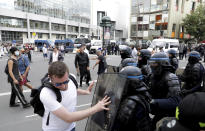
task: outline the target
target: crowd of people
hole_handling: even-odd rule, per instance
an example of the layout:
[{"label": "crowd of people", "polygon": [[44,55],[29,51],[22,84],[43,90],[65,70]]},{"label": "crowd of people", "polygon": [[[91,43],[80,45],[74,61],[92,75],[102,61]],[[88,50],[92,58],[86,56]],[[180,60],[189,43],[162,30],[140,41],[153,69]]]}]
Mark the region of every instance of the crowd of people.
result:
[{"label": "crowd of people", "polygon": [[[168,53],[160,52],[151,52],[146,49],[136,50],[135,46],[131,45],[131,47],[125,46],[119,50],[122,59],[120,65],[118,66],[119,70],[118,74],[126,76],[127,82],[123,96],[120,102],[120,106],[118,110],[116,110],[117,113],[113,128],[112,130],[117,131],[131,130],[140,131],[165,131],[169,130],[182,131],[198,131],[204,129],[205,116],[204,111],[198,108],[205,106],[204,91],[204,87],[202,86],[205,70],[200,61],[203,55],[202,47],[196,48],[196,51],[190,51],[188,55],[188,62],[182,74],[178,74],[177,70],[179,67],[179,60],[183,59],[183,55],[181,53],[178,61],[176,50],[170,49]],[[76,86],[74,81],[69,78],[70,73],[68,68],[64,62],[64,55],[62,51],[62,48],[54,47],[50,53],[49,52],[45,45],[42,50],[44,59],[48,57],[49,64],[48,73],[48,82],[52,84],[56,90],[60,91],[61,97],[61,102],[58,101],[56,96],[50,88],[43,88],[39,97],[45,109],[42,125],[42,130],[47,131],[54,130],[59,131],[63,130],[70,131],[75,131],[75,121],[79,121],[100,111],[105,110],[109,110],[110,97],[106,96],[95,105],[88,109],[80,111],[75,111],[75,108],[78,94],[83,95],[90,95],[94,84],[88,84],[91,79],[90,70],[90,60],[88,55],[85,51],[86,46],[83,43],[76,54],[74,64],[80,76],[80,87],[82,87],[83,79],[86,79],[87,89],[85,90]],[[22,85],[26,86],[31,89],[33,89],[32,85],[29,84],[28,75],[30,68],[29,52],[24,49],[19,50],[17,47],[11,47],[9,52],[11,53],[10,57],[8,60],[8,81],[11,85],[11,90],[10,107],[15,107],[20,105],[15,101],[16,95],[24,108],[30,107],[30,105],[25,98],[22,91],[23,90]],[[99,64],[97,75],[105,74],[107,66],[106,56],[102,49],[96,52],[97,57],[91,58],[91,60],[96,60],[93,69]],[[197,101],[200,106],[193,104]],[[186,112],[192,112],[191,115]],[[183,47],[183,53],[185,48]]]}]

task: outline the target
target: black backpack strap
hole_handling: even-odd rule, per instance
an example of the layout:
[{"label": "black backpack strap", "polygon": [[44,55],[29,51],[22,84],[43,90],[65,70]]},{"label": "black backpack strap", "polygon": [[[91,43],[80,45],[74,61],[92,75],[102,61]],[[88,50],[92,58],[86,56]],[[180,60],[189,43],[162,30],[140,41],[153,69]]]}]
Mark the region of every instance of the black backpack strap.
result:
[{"label": "black backpack strap", "polygon": [[74,77],[73,75],[69,74],[69,78],[72,80],[76,87],[77,89],[78,87],[78,83]]},{"label": "black backpack strap", "polygon": [[48,88],[54,91],[56,95],[58,103],[59,102],[63,101],[62,100],[62,97],[59,89],[55,88],[52,84],[53,83],[48,82],[44,82],[46,83],[43,83],[43,86]]},{"label": "black backpack strap", "polygon": [[46,123],[47,127],[49,125],[50,113],[51,112],[49,112]]}]

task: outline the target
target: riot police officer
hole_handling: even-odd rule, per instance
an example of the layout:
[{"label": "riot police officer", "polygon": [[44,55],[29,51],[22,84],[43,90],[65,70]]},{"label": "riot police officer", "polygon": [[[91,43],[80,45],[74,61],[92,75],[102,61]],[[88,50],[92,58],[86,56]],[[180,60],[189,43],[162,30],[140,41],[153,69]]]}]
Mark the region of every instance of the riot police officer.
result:
[{"label": "riot police officer", "polygon": [[136,59],[132,58],[127,58],[123,60],[121,64],[121,68],[128,66],[132,66],[137,67],[137,63]]},{"label": "riot police officer", "polygon": [[188,60],[188,63],[181,77],[180,77],[182,82],[183,81],[184,83],[183,88],[182,86],[184,95],[198,91],[202,91],[203,90],[201,85],[203,78],[204,73],[205,71],[203,65],[199,62],[200,58],[200,56],[199,52],[195,51],[191,51],[193,52],[190,52]]},{"label": "riot police officer", "polygon": [[168,52],[170,61],[170,63],[172,66],[173,70],[170,72],[175,73],[178,67],[178,62],[179,64],[177,57],[176,59],[176,54],[177,54],[175,50],[174,49],[170,49]]},{"label": "riot police officer", "polygon": [[141,51],[140,49],[140,53],[138,59],[138,66],[141,70],[141,71],[145,78],[144,77],[144,82],[148,85],[151,74],[151,69],[147,62],[150,58],[151,56],[151,52],[150,51],[146,49],[142,49]]},{"label": "riot police officer", "polygon": [[131,66],[127,66],[120,71],[120,75],[127,78],[126,86],[123,93],[119,109],[117,113],[116,121],[115,122],[113,131],[126,131],[124,130],[131,131],[151,131],[151,120],[149,116],[150,109],[149,106],[150,97],[147,91],[147,88],[143,81],[143,77],[141,72],[139,68]]},{"label": "riot police officer", "polygon": [[169,57],[164,53],[160,52],[155,54],[150,58],[149,63],[152,71],[152,75],[150,80],[151,84],[150,90],[149,91],[152,97],[151,108],[151,112],[154,116],[155,115],[152,121],[152,126],[154,131],[156,124],[157,120],[158,121],[162,118],[166,116],[170,116],[174,115],[176,107],[179,104],[180,98],[177,97],[180,91],[180,86],[178,78],[175,74],[171,73],[170,71],[172,68],[169,62]]},{"label": "riot police officer", "polygon": [[122,58],[121,63],[124,59],[128,58],[132,58],[131,54],[132,52],[131,48],[125,45],[124,47],[123,45],[120,49],[120,50],[121,60]]}]

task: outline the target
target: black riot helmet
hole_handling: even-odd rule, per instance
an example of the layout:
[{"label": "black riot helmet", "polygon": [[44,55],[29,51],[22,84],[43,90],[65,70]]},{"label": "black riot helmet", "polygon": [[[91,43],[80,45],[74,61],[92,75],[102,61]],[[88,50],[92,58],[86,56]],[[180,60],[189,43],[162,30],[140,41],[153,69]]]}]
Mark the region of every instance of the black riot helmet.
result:
[{"label": "black riot helmet", "polygon": [[147,49],[143,49],[139,51],[141,52],[140,53],[138,58],[138,62],[140,69],[143,65],[147,65],[147,61],[149,60],[151,56],[151,52]]},{"label": "black riot helmet", "polygon": [[147,90],[143,81],[143,76],[140,69],[137,67],[129,66],[125,66],[127,67],[122,68],[120,72],[119,71],[120,76],[125,77],[126,77],[128,81],[127,88],[127,93],[130,94],[135,93],[136,91],[140,92],[138,91],[143,91]]},{"label": "black riot helmet", "polygon": [[131,48],[125,45],[124,45],[120,47],[120,53],[122,60],[127,58],[131,58],[131,54],[132,52]]},{"label": "black riot helmet", "polygon": [[156,53],[150,58],[149,63],[152,70],[152,73],[157,76],[159,76],[164,70],[170,68],[168,67],[172,67],[170,65],[169,58],[165,53],[161,52],[157,53]]},{"label": "black riot helmet", "polygon": [[200,56],[199,52],[195,51],[191,51],[189,55],[189,56],[188,60],[190,64],[194,64],[199,62],[200,60]]},{"label": "black riot helmet", "polygon": [[168,49],[168,54],[172,55],[170,56],[172,57],[176,57],[176,53],[177,54],[176,50],[172,49],[170,49],[169,51]]},{"label": "black riot helmet", "polygon": [[127,58],[123,60],[121,64],[122,67],[131,66],[137,67],[137,63],[136,59],[132,58]]}]

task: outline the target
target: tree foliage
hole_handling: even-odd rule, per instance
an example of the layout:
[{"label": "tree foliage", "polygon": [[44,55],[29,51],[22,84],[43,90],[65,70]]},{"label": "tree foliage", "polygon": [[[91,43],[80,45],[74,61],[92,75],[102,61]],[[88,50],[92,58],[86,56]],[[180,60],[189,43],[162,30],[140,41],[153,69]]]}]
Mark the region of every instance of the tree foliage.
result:
[{"label": "tree foliage", "polygon": [[205,6],[203,5],[199,5],[201,6],[198,6],[196,10],[190,14],[188,14],[185,18],[184,20],[183,18],[183,24],[186,30],[186,33],[191,34],[189,35],[194,36],[195,39],[199,42],[203,40],[205,40]]}]

